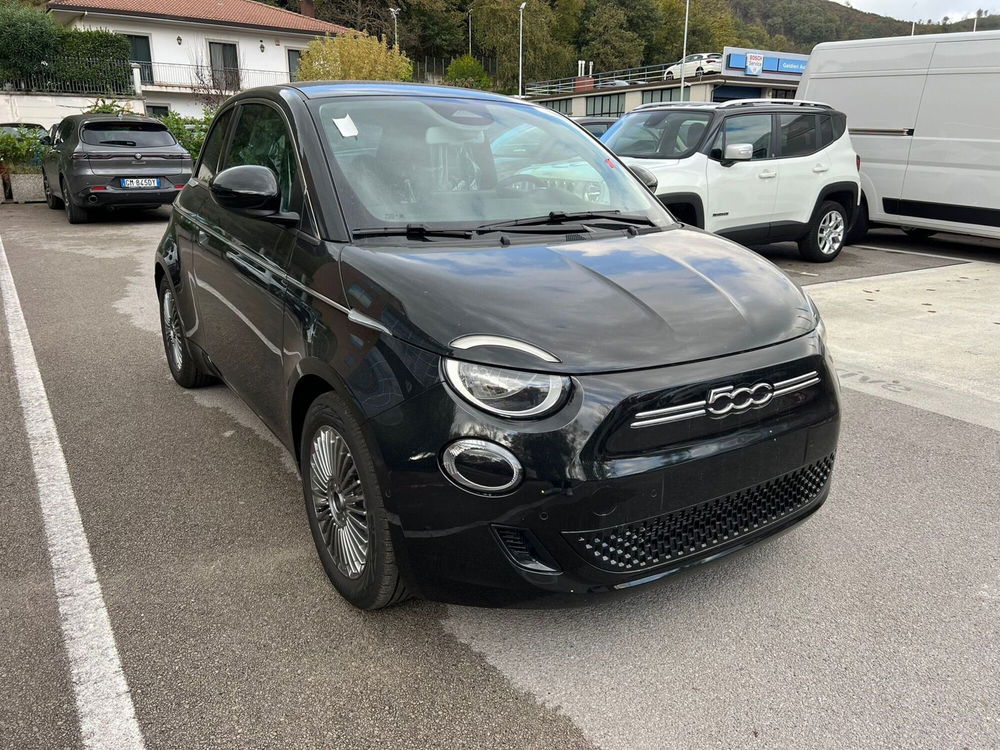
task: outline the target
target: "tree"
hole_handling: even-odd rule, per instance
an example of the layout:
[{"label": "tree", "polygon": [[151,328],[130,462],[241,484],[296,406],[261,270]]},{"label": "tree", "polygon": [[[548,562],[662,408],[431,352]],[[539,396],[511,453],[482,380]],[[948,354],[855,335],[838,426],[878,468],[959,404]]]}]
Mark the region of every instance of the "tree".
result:
[{"label": "tree", "polygon": [[4,72],[16,76],[26,76],[38,71],[42,61],[51,60],[56,52],[58,35],[58,30],[51,16],[40,10],[22,3],[17,0],[0,0],[0,73]]},{"label": "tree", "polygon": [[388,46],[386,41],[362,32],[351,32],[333,37],[329,36],[310,42],[301,56],[297,76],[298,80],[410,80],[412,76],[412,63],[398,48]]},{"label": "tree", "polygon": [[470,55],[467,54],[452,61],[447,69],[444,79],[450,85],[484,90],[490,88],[491,80],[480,62]]},{"label": "tree", "polygon": [[645,44],[638,34],[628,29],[626,12],[616,5],[608,3],[599,6],[590,17],[585,28],[586,44],[582,50],[584,58],[593,62],[596,71],[605,71],[638,66],[642,61]]}]

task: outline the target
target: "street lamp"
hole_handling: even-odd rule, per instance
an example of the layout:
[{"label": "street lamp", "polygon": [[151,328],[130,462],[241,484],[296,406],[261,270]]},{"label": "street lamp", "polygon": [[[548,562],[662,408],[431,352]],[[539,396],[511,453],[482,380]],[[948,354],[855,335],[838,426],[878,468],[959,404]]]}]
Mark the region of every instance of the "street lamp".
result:
[{"label": "street lamp", "polygon": [[523,13],[528,0],[526,0],[519,5],[519,97],[523,97]]},{"label": "street lamp", "polygon": [[472,17],[473,9],[470,7],[467,12],[468,18],[468,53],[471,58],[472,55]]},{"label": "street lamp", "polygon": [[399,48],[397,18],[401,8],[394,8],[390,7],[389,10],[391,14],[393,19],[394,39],[394,44],[397,49]]},{"label": "street lamp", "polygon": [[685,101],[685,76],[686,64],[685,62],[687,46],[690,0],[686,0],[685,9],[685,15],[682,50],[682,58],[680,64],[681,75],[680,80],[680,91],[681,101]]}]

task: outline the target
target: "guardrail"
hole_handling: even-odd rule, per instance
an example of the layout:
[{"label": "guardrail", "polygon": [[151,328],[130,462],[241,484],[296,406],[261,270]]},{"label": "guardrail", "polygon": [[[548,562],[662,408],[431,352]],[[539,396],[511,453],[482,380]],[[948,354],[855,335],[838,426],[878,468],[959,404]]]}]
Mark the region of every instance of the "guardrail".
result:
[{"label": "guardrail", "polygon": [[679,61],[667,63],[600,72],[582,76],[575,76],[528,83],[525,87],[525,94],[530,97],[580,93],[597,89],[611,89],[664,81],[667,68],[676,65]]},{"label": "guardrail", "polygon": [[258,86],[282,84],[290,82],[290,74],[286,71],[261,70],[231,67],[218,67],[202,64],[163,63],[158,62],[138,62],[137,64],[142,87],[158,88],[194,92],[208,92],[233,93]]},{"label": "guardrail", "polygon": [[34,72],[23,74],[0,73],[0,91],[34,93],[66,93],[88,95],[109,95],[126,96],[135,95],[131,63],[121,60],[59,58],[49,61],[43,61]]}]

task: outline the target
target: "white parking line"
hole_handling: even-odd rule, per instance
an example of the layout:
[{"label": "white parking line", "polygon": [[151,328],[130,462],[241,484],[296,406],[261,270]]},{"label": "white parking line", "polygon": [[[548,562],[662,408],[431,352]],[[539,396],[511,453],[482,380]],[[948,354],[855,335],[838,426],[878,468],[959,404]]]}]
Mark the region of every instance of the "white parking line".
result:
[{"label": "white parking line", "polygon": [[0,239],[0,292],[10,343],[13,364],[36,481],[60,616],[60,624],[69,662],[82,739],[86,748],[143,748],[144,743],[118,653],[63,453],[1,238]]}]

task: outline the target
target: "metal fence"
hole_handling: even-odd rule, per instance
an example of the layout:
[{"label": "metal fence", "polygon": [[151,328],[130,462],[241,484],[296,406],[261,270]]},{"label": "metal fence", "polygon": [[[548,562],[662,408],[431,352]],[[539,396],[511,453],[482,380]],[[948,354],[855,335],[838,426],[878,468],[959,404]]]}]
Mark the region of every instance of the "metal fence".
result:
[{"label": "metal fence", "polygon": [[123,96],[134,95],[132,67],[128,61],[101,59],[81,59],[60,58],[42,63],[36,70],[26,74],[17,74],[0,70],[0,91],[36,93],[67,93],[89,95],[114,95]]},{"label": "metal fence", "polygon": [[547,96],[587,91],[594,89],[611,89],[667,81],[666,70],[672,66],[677,65],[679,61],[594,73],[589,75],[568,77],[528,83],[525,87],[525,95],[530,96]]},{"label": "metal fence", "polygon": [[[458,58],[424,57],[413,61],[413,81],[425,83],[441,83],[451,63]],[[488,58],[482,59],[477,58],[491,79],[495,80],[498,72],[497,60]]]},{"label": "metal fence", "polygon": [[232,93],[259,86],[282,84],[290,82],[290,74],[286,71],[261,70],[230,67],[219,67],[202,64],[191,64],[146,62],[138,64],[142,86],[195,92],[209,92]]}]

